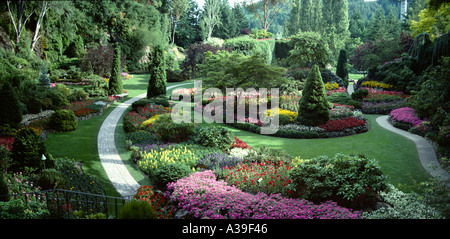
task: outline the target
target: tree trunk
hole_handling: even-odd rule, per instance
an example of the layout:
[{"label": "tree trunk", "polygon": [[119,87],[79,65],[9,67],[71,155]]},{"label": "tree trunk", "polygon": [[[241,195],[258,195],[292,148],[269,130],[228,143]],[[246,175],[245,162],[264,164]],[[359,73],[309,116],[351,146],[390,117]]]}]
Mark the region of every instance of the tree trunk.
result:
[{"label": "tree trunk", "polygon": [[41,9],[39,15],[38,20],[36,24],[36,28],[34,34],[31,44],[31,49],[29,50],[33,51],[36,43],[40,36],[39,35],[40,28],[44,17],[46,12],[48,9],[48,3],[47,1],[43,1],[41,7]]}]

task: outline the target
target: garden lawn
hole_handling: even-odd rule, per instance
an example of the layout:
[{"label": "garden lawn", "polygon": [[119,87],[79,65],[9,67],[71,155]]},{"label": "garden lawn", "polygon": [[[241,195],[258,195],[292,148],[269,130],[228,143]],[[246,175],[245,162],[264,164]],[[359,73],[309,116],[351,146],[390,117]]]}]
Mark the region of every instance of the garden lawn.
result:
[{"label": "garden lawn", "polygon": [[369,132],[351,136],[337,138],[323,139],[293,139],[274,137],[265,135],[261,135],[241,130],[225,125],[224,126],[230,128],[237,137],[245,142],[252,147],[266,146],[285,150],[289,154],[305,159],[311,158],[322,155],[333,156],[337,153],[341,153],[353,155],[364,155],[368,158],[373,158],[378,161],[383,172],[388,178],[389,182],[403,190],[407,191],[419,182],[431,179],[428,173],[421,165],[419,159],[416,146],[412,141],[404,137],[391,132],[381,127],[376,122],[376,118],[381,115],[366,115],[371,128]]}]

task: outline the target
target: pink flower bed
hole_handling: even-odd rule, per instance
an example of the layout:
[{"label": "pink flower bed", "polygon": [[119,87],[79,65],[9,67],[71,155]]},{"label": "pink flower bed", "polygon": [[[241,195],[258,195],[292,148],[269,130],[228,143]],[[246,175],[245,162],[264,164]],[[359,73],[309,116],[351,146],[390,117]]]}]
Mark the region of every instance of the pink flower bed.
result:
[{"label": "pink flower bed", "polygon": [[420,117],[416,116],[415,113],[414,109],[413,109],[409,107],[405,107],[401,108],[395,109],[391,111],[390,116],[393,120],[400,122],[411,124],[412,126],[416,126],[427,120],[421,120]]},{"label": "pink flower bed", "polygon": [[303,199],[284,198],[279,194],[273,194],[269,195],[262,193],[258,193],[254,195],[246,193],[235,187],[229,185],[223,181],[217,181],[214,173],[210,170],[202,172],[198,172],[167,185],[170,195],[170,201],[178,204],[179,207],[187,211],[192,215],[197,218],[207,217],[217,219],[324,219],[360,219],[362,214],[358,211],[353,211],[349,209],[338,206],[335,202],[327,202],[317,205]]}]

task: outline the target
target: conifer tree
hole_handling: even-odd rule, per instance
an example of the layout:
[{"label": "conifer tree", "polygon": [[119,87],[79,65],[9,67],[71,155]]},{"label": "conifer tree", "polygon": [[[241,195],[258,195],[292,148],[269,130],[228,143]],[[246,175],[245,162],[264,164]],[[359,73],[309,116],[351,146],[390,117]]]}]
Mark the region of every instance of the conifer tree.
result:
[{"label": "conifer tree", "polygon": [[329,115],[328,100],[327,102],[325,87],[322,80],[321,74],[317,65],[314,65],[311,70],[307,77],[303,92],[303,95],[299,103],[299,108],[297,120],[300,124],[310,126],[317,126],[321,125],[325,123],[329,120]]},{"label": "conifer tree", "polygon": [[153,50],[152,62],[150,72],[150,78],[147,93],[147,98],[155,97],[157,96],[164,95],[165,97],[166,91],[166,65],[165,60],[164,51],[162,47],[158,45]]},{"label": "conifer tree", "polygon": [[346,87],[348,87],[349,81],[348,83],[348,78],[347,59],[347,55],[346,50],[343,49],[341,50],[340,51],[337,65],[336,74],[338,76],[342,79],[345,86]]},{"label": "conifer tree", "polygon": [[114,49],[114,53],[112,70],[109,82],[109,90],[108,94],[111,95],[115,95],[122,94],[123,90],[121,74],[121,68],[120,53],[120,49],[118,45],[116,45]]}]

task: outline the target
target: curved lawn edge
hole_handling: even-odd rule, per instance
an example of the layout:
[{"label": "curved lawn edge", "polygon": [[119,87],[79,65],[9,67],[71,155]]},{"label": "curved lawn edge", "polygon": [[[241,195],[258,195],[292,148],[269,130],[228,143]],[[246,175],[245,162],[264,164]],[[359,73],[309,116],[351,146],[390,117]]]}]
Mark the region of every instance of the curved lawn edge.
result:
[{"label": "curved lawn edge", "polygon": [[391,125],[388,120],[388,115],[377,117],[376,122],[382,127],[397,134],[401,135],[409,139],[415,143],[418,153],[420,162],[423,167],[436,179],[446,183],[446,186],[450,188],[450,174],[441,167],[437,159],[435,150],[432,144],[425,139],[421,136],[402,130]]}]

